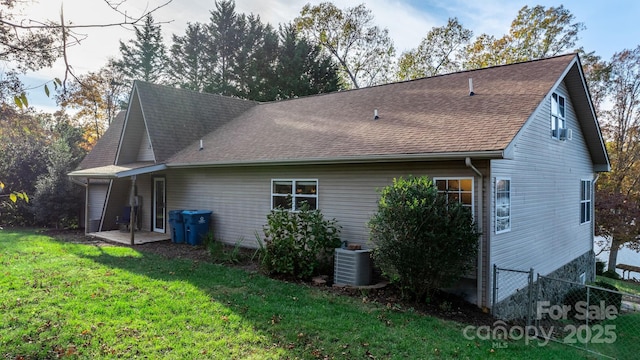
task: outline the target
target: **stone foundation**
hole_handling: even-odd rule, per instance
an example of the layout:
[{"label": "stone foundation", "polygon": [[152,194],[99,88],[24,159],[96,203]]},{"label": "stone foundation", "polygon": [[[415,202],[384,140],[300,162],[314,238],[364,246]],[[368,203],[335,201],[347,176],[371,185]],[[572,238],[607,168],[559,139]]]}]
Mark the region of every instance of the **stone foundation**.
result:
[{"label": "stone foundation", "polygon": [[[552,304],[560,304],[567,292],[572,286],[566,282],[543,280],[542,286],[538,287],[538,282],[534,281],[530,290],[528,285],[524,287],[508,297],[502,300],[493,307],[492,313],[497,319],[508,320],[526,319],[530,314],[535,318],[536,305],[537,301],[548,301]],[[549,274],[544,276],[551,278],[564,280],[577,283],[581,282],[581,274],[585,273],[585,283],[593,282],[595,279],[595,255],[591,250]]]}]

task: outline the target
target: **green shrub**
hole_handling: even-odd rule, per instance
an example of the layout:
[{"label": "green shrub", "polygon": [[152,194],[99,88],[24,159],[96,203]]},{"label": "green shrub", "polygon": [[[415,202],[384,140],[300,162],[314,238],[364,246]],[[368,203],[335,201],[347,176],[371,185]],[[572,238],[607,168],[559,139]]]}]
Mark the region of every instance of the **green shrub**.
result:
[{"label": "green shrub", "polygon": [[291,275],[300,278],[307,279],[321,271],[325,271],[331,268],[334,249],[342,245],[339,236],[340,228],[335,219],[325,220],[320,210],[311,210],[305,202],[299,212],[293,212],[277,209],[271,211],[267,218],[267,225],[263,227],[264,236],[264,251],[261,263],[265,271],[269,274]]},{"label": "green shrub", "polygon": [[215,239],[212,232],[209,232],[204,239],[204,243],[210,254],[213,262],[225,264],[236,264],[245,260],[241,251],[243,239],[238,240],[233,246],[226,245],[222,242]]},{"label": "green shrub", "polygon": [[603,275],[605,267],[606,267],[606,262],[602,260],[598,259],[596,259],[596,275]]},{"label": "green shrub", "polygon": [[617,280],[621,279],[621,276],[614,270],[607,270],[602,273],[602,276],[613,279]]},{"label": "green shrub", "polygon": [[[583,302],[583,304],[594,305],[600,307],[602,301],[604,301],[605,308],[612,305],[616,307],[617,311],[619,312],[621,308],[622,294],[618,293],[617,287],[611,284],[597,280],[593,285],[600,288],[610,290],[614,292],[593,288],[589,288],[588,301],[587,300],[587,287],[582,286],[574,288],[568,291],[563,300],[563,304],[570,306],[568,315],[569,319],[581,321],[585,320],[576,317],[577,315],[584,316],[585,312],[586,306],[577,307],[577,302]],[[602,314],[593,312],[594,313],[588,313],[590,316],[589,321],[595,321],[602,320]]]},{"label": "green shrub", "polygon": [[457,202],[448,203],[446,195],[439,194],[432,181],[426,177],[410,177],[406,179],[394,179],[393,185],[382,189],[377,211],[370,220],[371,240],[375,246],[373,255],[375,261],[385,276],[399,285],[404,294],[422,299],[433,291],[451,285],[462,276],[474,268],[476,259],[479,233],[477,231],[470,211]]}]

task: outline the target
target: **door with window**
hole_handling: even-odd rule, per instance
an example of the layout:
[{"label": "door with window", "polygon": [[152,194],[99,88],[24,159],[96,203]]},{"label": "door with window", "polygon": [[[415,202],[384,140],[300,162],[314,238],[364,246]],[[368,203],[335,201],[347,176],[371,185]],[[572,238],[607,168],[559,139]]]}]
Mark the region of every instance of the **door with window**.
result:
[{"label": "door with window", "polygon": [[154,177],[153,180],[153,222],[152,227],[154,232],[158,232],[165,233],[165,229],[166,197],[166,182],[164,177]]}]

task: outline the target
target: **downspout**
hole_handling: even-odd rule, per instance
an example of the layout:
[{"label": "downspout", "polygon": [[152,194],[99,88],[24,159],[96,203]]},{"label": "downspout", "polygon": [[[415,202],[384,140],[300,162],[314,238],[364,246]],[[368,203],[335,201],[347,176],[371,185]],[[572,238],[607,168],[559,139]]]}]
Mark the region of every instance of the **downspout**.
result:
[{"label": "downspout", "polygon": [[[595,258],[594,244],[595,238],[595,186],[600,176],[600,173],[596,173],[595,177],[592,181],[592,193],[591,214],[592,214],[591,219],[592,226],[591,247],[591,251],[594,255]],[[592,279],[595,281],[596,277],[596,270],[595,263],[593,267]]]},{"label": "downspout", "polygon": [[480,181],[478,201],[478,217],[479,221],[477,222],[478,230],[481,234],[479,238],[478,249],[477,274],[477,294],[476,294],[479,307],[483,307],[484,299],[482,295],[483,275],[483,238],[484,234],[482,234],[483,230],[483,224],[484,220],[483,213],[483,203],[484,193],[483,195],[484,178],[483,174],[473,165],[470,157],[465,157],[465,165],[476,173]]},{"label": "downspout", "polygon": [[129,201],[130,211],[130,225],[129,223],[130,231],[130,245],[134,246],[134,235],[135,231],[134,227],[136,223],[135,199],[136,175],[132,175],[131,178],[131,189]]}]

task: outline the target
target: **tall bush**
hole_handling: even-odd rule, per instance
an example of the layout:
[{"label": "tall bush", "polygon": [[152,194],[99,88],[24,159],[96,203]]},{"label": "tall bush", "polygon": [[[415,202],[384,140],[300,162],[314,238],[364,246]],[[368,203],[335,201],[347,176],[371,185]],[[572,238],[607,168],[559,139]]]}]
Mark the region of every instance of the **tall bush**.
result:
[{"label": "tall bush", "polygon": [[320,210],[311,210],[305,202],[299,212],[292,212],[280,209],[272,210],[267,216],[267,225],[264,226],[263,231],[265,236],[264,245],[265,250],[262,264],[265,271],[270,274],[277,274],[288,275],[307,279],[318,272],[330,269],[334,249],[340,246],[341,242],[339,237],[340,227],[335,219],[325,220]]},{"label": "tall bush", "polygon": [[431,294],[434,290],[448,286],[473,269],[475,265],[479,233],[477,231],[470,211],[457,202],[448,202],[446,194],[439,194],[432,181],[425,176],[394,179],[393,184],[382,189],[377,211],[369,221],[371,240],[375,246],[373,255],[376,263],[384,274],[400,286],[405,296],[412,296],[418,299],[423,299]]}]

